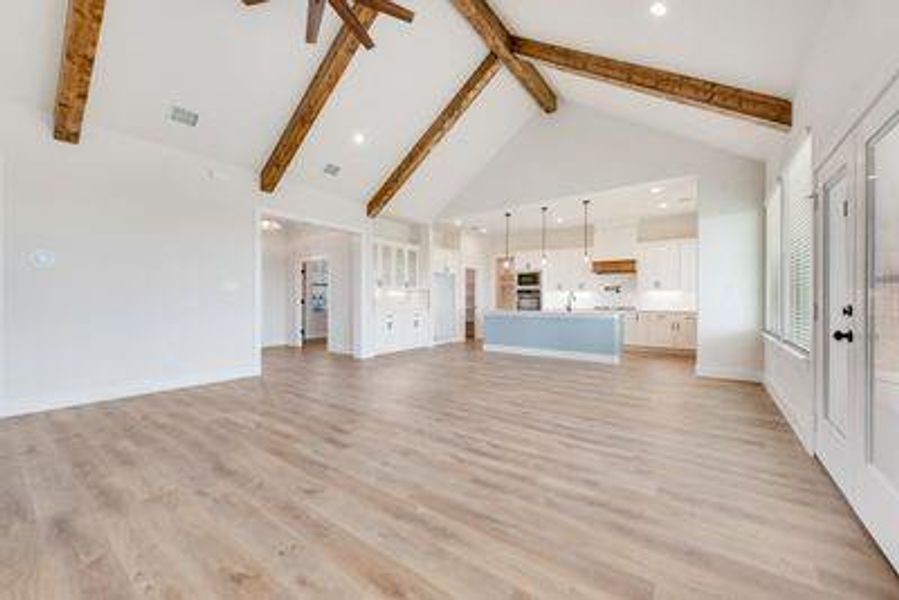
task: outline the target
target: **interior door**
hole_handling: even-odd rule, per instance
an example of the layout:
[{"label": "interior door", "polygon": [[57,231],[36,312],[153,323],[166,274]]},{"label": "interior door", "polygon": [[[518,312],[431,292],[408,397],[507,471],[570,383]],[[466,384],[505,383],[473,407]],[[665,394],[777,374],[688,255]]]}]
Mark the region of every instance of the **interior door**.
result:
[{"label": "interior door", "polygon": [[851,150],[847,147],[835,155],[819,172],[819,206],[823,214],[824,263],[823,268],[823,327],[821,345],[823,353],[824,378],[817,423],[817,452],[822,462],[843,490],[852,487],[852,453],[851,436],[854,429],[851,419],[851,409],[856,386],[856,356],[859,346],[856,322],[860,305],[856,296],[855,274],[857,261],[856,219],[857,207],[853,197],[854,173]]},{"label": "interior door", "polygon": [[899,567],[899,90],[894,90],[891,99],[868,117],[860,129],[859,160],[864,163],[865,177],[860,188],[865,198],[866,219],[864,229],[867,253],[866,278],[867,306],[867,338],[862,407],[859,411],[861,443],[858,495],[861,516],[894,565]]},{"label": "interior door", "polygon": [[823,262],[819,267],[823,276],[822,299],[823,313],[819,330],[822,352],[816,452],[889,560],[899,569],[899,86],[895,86],[868,113],[839,149],[818,172],[819,196],[822,202]]}]

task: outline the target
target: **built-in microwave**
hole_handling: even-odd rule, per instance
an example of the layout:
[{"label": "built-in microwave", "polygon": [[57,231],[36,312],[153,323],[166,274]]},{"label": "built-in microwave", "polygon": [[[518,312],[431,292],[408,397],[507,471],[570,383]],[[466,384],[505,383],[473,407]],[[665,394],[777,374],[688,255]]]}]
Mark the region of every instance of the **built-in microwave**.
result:
[{"label": "built-in microwave", "polygon": [[530,287],[528,288],[540,287],[541,283],[541,272],[521,272],[517,274],[517,286],[520,287]]}]

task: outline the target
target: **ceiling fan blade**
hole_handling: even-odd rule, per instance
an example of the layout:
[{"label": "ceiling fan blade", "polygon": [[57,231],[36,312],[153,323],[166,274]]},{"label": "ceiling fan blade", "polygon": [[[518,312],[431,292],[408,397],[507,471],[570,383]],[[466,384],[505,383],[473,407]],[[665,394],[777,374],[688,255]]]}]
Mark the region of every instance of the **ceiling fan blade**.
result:
[{"label": "ceiling fan blade", "polygon": [[360,4],[377,11],[409,23],[413,22],[414,16],[414,12],[389,0],[356,0]]},{"label": "ceiling fan blade", "polygon": [[321,27],[323,14],[325,6],[325,0],[309,0],[307,15],[306,34],[306,43],[317,43],[319,32]]},{"label": "ceiling fan blade", "polygon": [[267,2],[267,0],[242,0],[244,5],[249,6],[251,6]]},{"label": "ceiling fan blade", "polygon": [[348,4],[346,0],[329,0],[330,6],[335,10],[356,39],[367,49],[373,49],[374,43],[367,31]]}]

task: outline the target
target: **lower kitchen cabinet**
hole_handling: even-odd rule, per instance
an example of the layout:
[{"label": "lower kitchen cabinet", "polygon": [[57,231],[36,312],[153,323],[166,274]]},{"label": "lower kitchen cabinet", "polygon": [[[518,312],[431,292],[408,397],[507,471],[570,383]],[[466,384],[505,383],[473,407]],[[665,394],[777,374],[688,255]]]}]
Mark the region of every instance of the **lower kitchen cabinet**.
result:
[{"label": "lower kitchen cabinet", "polygon": [[378,311],[377,316],[378,327],[377,346],[378,353],[390,353],[429,345],[430,339],[430,334],[426,310],[401,308],[399,309],[390,309]]},{"label": "lower kitchen cabinet", "polygon": [[678,349],[686,350],[695,349],[697,344],[697,320],[695,314],[689,313],[645,312],[625,314],[624,323],[624,342],[626,346],[633,346],[651,348]]}]

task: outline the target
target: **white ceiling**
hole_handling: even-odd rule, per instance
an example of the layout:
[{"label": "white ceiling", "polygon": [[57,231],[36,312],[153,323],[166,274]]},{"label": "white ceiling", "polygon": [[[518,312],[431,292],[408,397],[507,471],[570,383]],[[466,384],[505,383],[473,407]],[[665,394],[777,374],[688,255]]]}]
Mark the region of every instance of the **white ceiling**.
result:
[{"label": "white ceiling", "polygon": [[[109,2],[85,127],[85,143],[89,143],[91,126],[107,127],[258,172],[337,31],[337,17],[328,11],[318,46],[303,44],[305,0],[273,0],[250,9],[237,0],[119,0]],[[486,54],[483,44],[447,0],[404,0],[418,15],[411,25],[381,16],[372,29],[377,48],[358,55],[301,150],[290,177],[363,204]],[[516,33],[788,96],[796,85],[804,52],[830,0],[668,0],[670,15],[660,20],[648,15],[649,0],[568,0],[562,8],[557,0],[492,0],[497,11]],[[391,214],[425,221],[435,216],[501,147],[531,118],[544,118],[513,78],[502,72],[396,198]],[[679,133],[754,158],[764,158],[784,137],[769,129],[543,69],[563,101],[577,102],[621,117]],[[0,97],[52,109],[67,0],[4,1],[0,23]],[[167,109],[176,103],[200,113],[199,127],[191,130],[166,121]],[[343,167],[338,179],[321,172],[329,161]],[[361,148],[351,142],[354,131],[363,131],[367,140]]]},{"label": "white ceiling", "polygon": [[547,206],[547,229],[564,229],[584,224],[583,200],[589,200],[588,213],[588,223],[600,226],[635,222],[642,218],[655,217],[695,212],[697,208],[697,190],[695,177],[685,177],[608,190],[584,195],[554,198],[544,202],[526,205],[511,206],[506,209],[471,213],[449,220],[447,224],[482,233],[494,234],[505,230],[505,210],[511,211],[510,226],[515,231],[540,229],[542,222],[542,207]]}]

